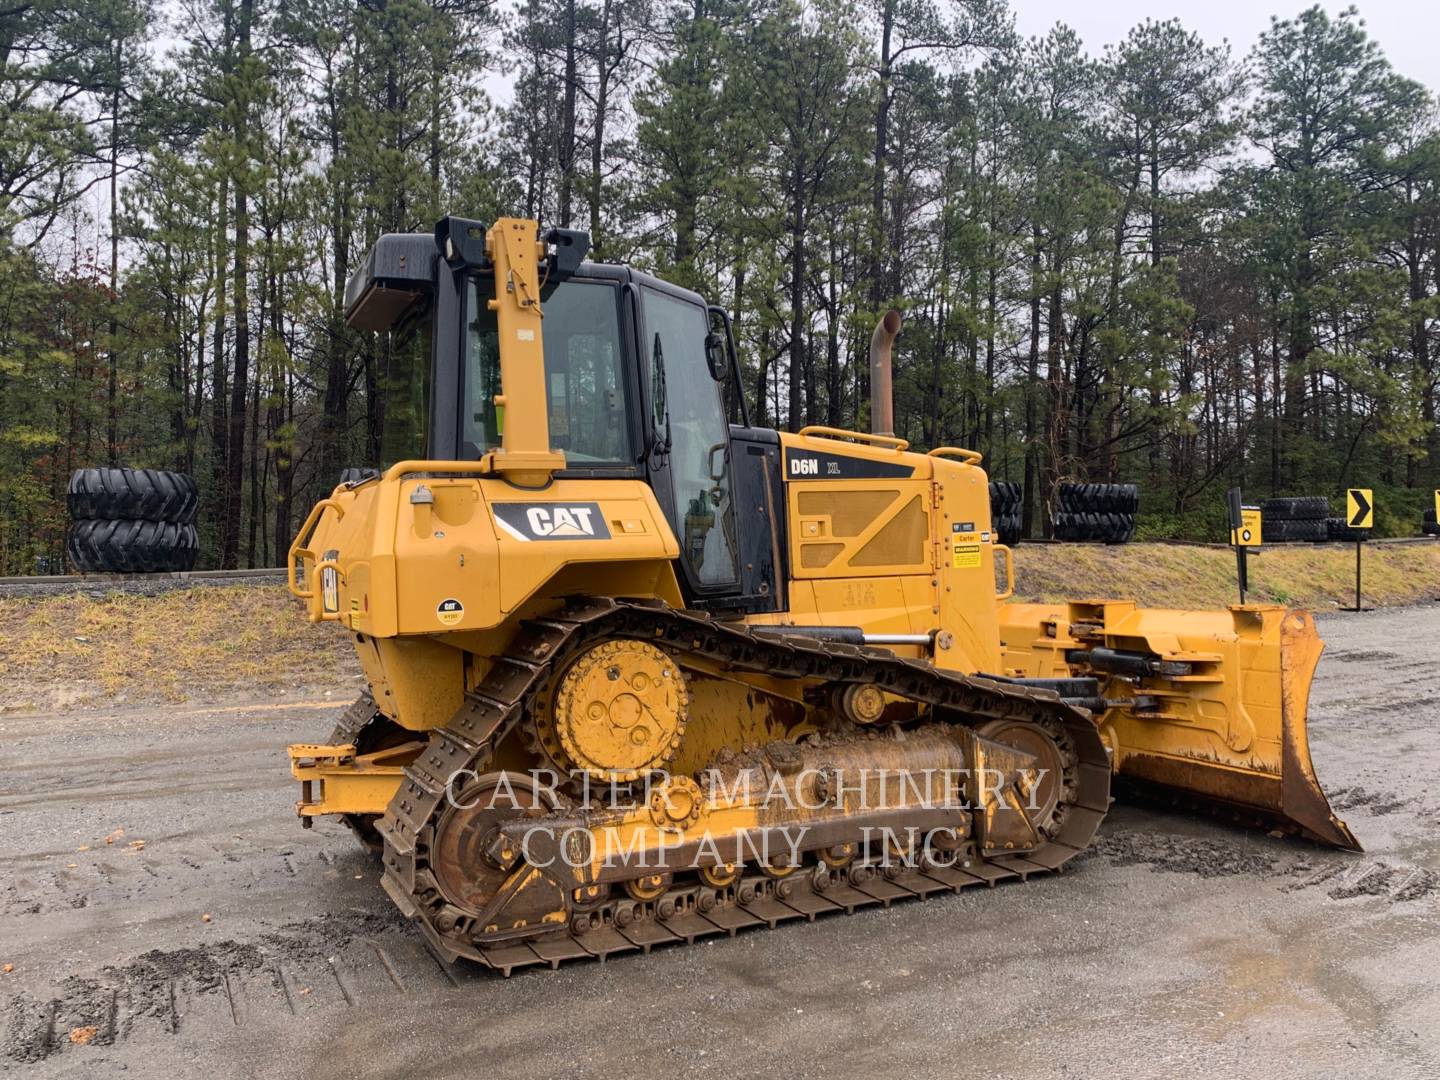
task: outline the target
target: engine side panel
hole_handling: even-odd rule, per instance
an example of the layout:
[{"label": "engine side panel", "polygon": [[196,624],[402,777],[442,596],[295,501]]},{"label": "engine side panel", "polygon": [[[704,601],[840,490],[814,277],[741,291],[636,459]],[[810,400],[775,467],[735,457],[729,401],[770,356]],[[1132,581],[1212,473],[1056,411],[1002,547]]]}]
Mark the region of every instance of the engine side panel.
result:
[{"label": "engine side panel", "polygon": [[869,634],[933,634],[935,646],[893,645],[897,654],[933,660],[940,667],[970,672],[999,670],[1000,651],[995,582],[995,559],[986,474],[976,464],[824,436],[780,434],[785,481],[789,578],[787,608],[772,615],[751,615],[750,622],[859,628]]}]

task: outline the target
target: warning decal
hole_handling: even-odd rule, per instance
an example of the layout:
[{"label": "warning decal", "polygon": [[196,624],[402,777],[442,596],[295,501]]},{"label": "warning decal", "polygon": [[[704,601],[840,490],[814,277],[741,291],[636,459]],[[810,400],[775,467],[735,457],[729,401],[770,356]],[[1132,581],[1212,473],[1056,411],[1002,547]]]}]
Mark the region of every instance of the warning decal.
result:
[{"label": "warning decal", "polygon": [[953,546],[952,567],[956,569],[964,569],[979,568],[981,564],[981,535],[976,532],[954,533],[952,542]]}]

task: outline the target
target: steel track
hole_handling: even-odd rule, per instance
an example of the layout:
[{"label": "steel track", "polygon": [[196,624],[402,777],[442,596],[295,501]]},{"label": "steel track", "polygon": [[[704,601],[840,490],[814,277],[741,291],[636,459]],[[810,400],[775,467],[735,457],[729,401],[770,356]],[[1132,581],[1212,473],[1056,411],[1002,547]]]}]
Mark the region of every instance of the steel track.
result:
[{"label": "steel track", "polygon": [[[1087,846],[1109,807],[1110,766],[1091,714],[1064,704],[1055,693],[963,675],[881,650],[801,638],[754,634],[747,626],[657,604],[596,598],[573,603],[554,616],[529,622],[448,724],[430,733],[428,745],[410,767],[378,826],[384,842],[382,884],[404,913],[419,923],[432,947],[447,961],[464,956],[507,974],[523,966],[619,953],[780,922],[949,891],[1057,870]],[[429,849],[450,779],[461,770],[486,773],[496,748],[525,717],[530,703],[569,656],[592,643],[613,637],[650,641],[679,658],[697,656],[737,672],[834,683],[868,683],[931,708],[931,717],[969,726],[992,720],[1024,721],[1063,728],[1076,756],[1076,792],[1051,839],[1029,853],[975,857],[965,866],[889,867],[853,866],[838,874],[824,867],[808,868],[781,879],[753,874],[721,890],[687,881],[653,901],[613,900],[583,910],[567,930],[549,928],[530,938],[477,942],[467,928],[440,914],[445,905],[429,866]]]}]

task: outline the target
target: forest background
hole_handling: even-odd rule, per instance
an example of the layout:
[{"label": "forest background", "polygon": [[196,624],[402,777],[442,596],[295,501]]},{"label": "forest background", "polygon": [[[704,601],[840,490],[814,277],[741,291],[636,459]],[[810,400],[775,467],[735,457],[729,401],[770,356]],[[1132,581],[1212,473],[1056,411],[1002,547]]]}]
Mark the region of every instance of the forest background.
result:
[{"label": "forest background", "polygon": [[1436,408],[1440,278],[1440,121],[1434,94],[1393,70],[1353,9],[1332,17],[1319,7],[1279,20],[1243,49],[1204,40],[1175,21],[1147,21],[1096,53],[1065,25],[1023,40],[1001,0],[89,0],[0,0],[0,573],[61,572],[67,520],[63,493],[72,468],[111,464],[181,469],[200,483],[202,567],[277,565],[307,507],[349,466],[378,464],[391,386],[387,342],[344,326],[343,285],[380,232],[429,230],[442,214],[526,216],[590,231],[594,256],[651,270],[732,309],[753,422],[785,428],[868,425],[867,345],[878,315],[893,304],[906,313],[896,363],[896,430],[917,445],[978,448],[993,477],[1023,484],[1025,534],[1045,536],[1056,484],[1071,480],[1137,482],[1143,537],[1221,538],[1224,489],[1241,484],[1250,498],[1377,488],[1380,533],[1413,534],[1440,478]]}]

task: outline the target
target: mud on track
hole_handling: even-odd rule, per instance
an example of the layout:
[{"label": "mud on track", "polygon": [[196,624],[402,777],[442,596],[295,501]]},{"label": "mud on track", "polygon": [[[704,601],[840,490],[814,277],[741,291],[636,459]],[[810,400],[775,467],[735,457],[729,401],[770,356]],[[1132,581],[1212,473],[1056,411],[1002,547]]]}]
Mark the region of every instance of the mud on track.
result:
[{"label": "mud on track", "polygon": [[436,963],[383,897],[374,867],[338,825],[299,830],[282,750],[287,741],[323,737],[340,705],[319,703],[0,717],[0,966],[0,1071],[24,1075],[318,1076],[515,1073],[538,1076],[643,1070],[658,1074],[953,1075],[962,1060],[969,1075],[1100,1077],[1209,1075],[1432,1077],[1440,1074],[1440,681],[1435,649],[1440,607],[1323,618],[1328,643],[1312,700],[1312,746],[1320,778],[1368,851],[1350,856],[1148,808],[1116,807],[1093,850],[1063,875],[608,961],[500,977]]}]

